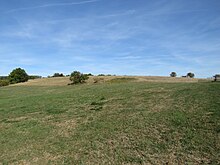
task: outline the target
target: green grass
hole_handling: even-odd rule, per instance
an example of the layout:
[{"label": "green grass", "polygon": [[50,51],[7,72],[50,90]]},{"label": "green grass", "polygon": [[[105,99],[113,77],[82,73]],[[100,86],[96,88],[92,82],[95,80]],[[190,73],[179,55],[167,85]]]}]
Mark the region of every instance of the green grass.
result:
[{"label": "green grass", "polygon": [[96,85],[83,85],[56,87],[35,87],[21,86],[0,88],[0,164],[24,164],[28,163],[33,164],[148,164],[220,164],[220,83],[147,83],[121,82],[119,83],[111,83]]}]

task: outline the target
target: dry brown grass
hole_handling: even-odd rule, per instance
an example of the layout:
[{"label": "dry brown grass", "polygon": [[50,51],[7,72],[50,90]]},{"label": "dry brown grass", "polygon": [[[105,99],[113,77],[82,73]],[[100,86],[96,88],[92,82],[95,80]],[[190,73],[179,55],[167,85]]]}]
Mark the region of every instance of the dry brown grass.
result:
[{"label": "dry brown grass", "polygon": [[170,83],[175,82],[173,83],[180,82],[198,82],[199,79],[193,78],[189,78],[175,77],[177,78],[172,77],[158,76],[136,76],[138,77],[135,77],[139,79],[136,81],[145,82],[166,82]]},{"label": "dry brown grass", "polygon": [[28,80],[30,81],[24,83],[14,84],[11,86],[64,86],[70,83],[71,83],[69,79],[69,77],[57,77],[55,78],[44,78],[32,80]]},{"label": "dry brown grass", "polygon": [[[170,77],[154,76],[92,76],[87,80],[87,84],[101,83],[110,82],[111,80],[123,78],[129,78],[133,79],[130,81],[135,82],[159,82],[170,83],[187,82],[197,82],[201,79],[191,78],[174,78]],[[14,86],[65,86],[72,82],[69,79],[69,77],[57,77],[55,78],[44,78],[40,79],[30,80],[28,82],[11,85]]]}]

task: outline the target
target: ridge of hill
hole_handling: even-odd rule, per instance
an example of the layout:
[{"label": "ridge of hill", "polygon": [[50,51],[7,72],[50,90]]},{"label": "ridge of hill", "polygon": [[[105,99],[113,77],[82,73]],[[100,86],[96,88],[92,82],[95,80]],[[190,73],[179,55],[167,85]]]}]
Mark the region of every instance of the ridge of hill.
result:
[{"label": "ridge of hill", "polygon": [[[109,83],[129,81],[136,82],[151,82],[178,83],[188,82],[192,83],[193,82],[197,82],[204,79],[190,78],[186,78],[178,77],[172,78],[174,77],[156,76],[90,76],[88,80],[86,82],[87,84],[102,83]],[[29,81],[24,83],[14,84],[11,86],[64,86],[70,84],[71,82],[69,79],[69,77],[56,77],[52,78],[45,78],[30,80]]]}]

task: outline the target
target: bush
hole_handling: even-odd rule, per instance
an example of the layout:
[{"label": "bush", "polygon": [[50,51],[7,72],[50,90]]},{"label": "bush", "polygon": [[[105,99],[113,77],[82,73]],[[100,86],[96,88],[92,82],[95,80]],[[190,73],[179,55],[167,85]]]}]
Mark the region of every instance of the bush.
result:
[{"label": "bush", "polygon": [[172,77],[176,77],[177,76],[176,72],[171,72],[170,76]]},{"label": "bush", "polygon": [[30,77],[27,79],[39,79],[43,77],[41,76],[35,75],[31,75],[27,77]]},{"label": "bush", "polygon": [[64,77],[63,73],[53,73],[55,74],[51,77]]},{"label": "bush", "polygon": [[97,76],[106,76],[104,74],[100,74]]},{"label": "bush", "polygon": [[24,82],[28,81],[29,76],[28,75],[25,71],[26,70],[19,68],[14,69],[9,75],[8,78],[9,78],[9,82],[12,84],[17,83]]},{"label": "bush", "polygon": [[214,81],[219,81],[220,79],[220,74],[215,74],[217,75],[213,76],[214,77]]},{"label": "bush", "polygon": [[3,80],[8,79],[8,76],[0,76],[0,80]]},{"label": "bush", "polygon": [[187,72],[187,77],[194,78],[195,76],[195,74],[190,72],[188,74]]},{"label": "bush", "polygon": [[9,85],[9,81],[7,80],[0,80],[0,87],[7,86]]},{"label": "bush", "polygon": [[71,79],[73,85],[74,84],[84,83],[86,79],[87,80],[89,77],[85,74],[79,72],[79,71],[76,71],[72,72],[70,76],[70,81]]},{"label": "bush", "polygon": [[89,76],[93,76],[93,74],[89,73],[85,75]]}]

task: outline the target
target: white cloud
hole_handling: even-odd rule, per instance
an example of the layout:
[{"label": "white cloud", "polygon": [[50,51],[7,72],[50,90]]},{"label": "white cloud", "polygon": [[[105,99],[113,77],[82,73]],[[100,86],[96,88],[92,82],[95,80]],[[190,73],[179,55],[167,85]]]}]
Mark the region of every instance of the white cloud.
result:
[{"label": "white cloud", "polygon": [[101,0],[89,0],[87,1],[78,2],[64,3],[55,3],[47,4],[36,6],[30,7],[18,8],[9,10],[4,13],[11,13],[19,11],[32,10],[32,9],[45,8],[51,7],[64,6],[79,5],[87,4],[89,3],[93,3]]}]

